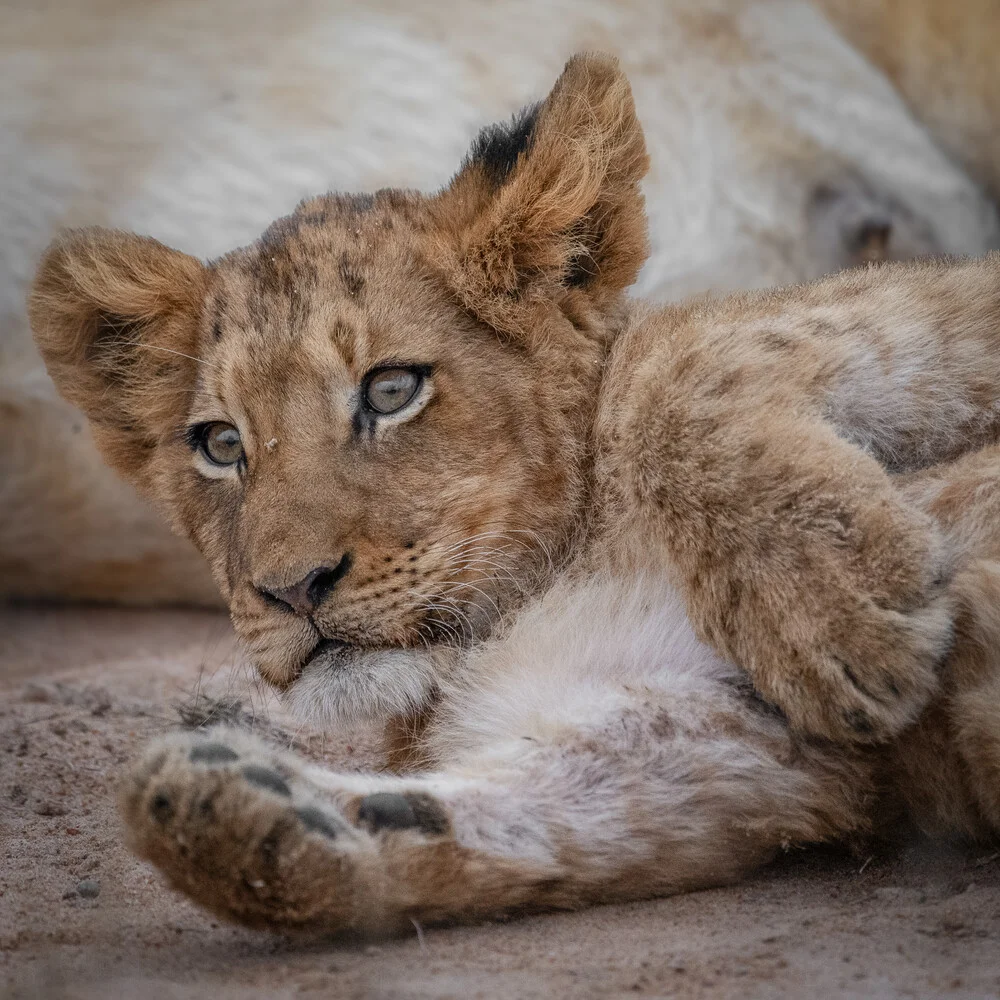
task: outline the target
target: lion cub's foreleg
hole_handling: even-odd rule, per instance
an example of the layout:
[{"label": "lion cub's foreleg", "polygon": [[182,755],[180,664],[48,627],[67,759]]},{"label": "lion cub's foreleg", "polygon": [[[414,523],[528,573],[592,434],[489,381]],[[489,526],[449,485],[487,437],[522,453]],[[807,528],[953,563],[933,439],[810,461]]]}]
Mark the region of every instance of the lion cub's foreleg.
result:
[{"label": "lion cub's foreleg", "polygon": [[126,780],[121,802],[134,849],[162,869],[172,884],[217,913],[249,925],[291,929],[394,931],[418,922],[481,918],[525,909],[569,907],[595,901],[638,898],[732,881],[769,857],[785,843],[826,838],[858,815],[859,772],[793,751],[782,723],[730,686],[720,683],[714,695],[666,700],[662,692],[609,689],[587,723],[535,720],[531,736],[514,733],[442,772],[411,778],[332,773],[315,767],[243,733],[221,729],[205,735],[177,734],[154,744]]},{"label": "lion cub's foreleg", "polygon": [[951,559],[933,519],[906,502],[890,475],[954,458],[1000,436],[1000,255],[979,261],[925,263],[837,275],[814,285],[660,311],[638,319],[615,347],[602,416],[604,479],[611,487],[617,534],[637,547],[639,563],[671,564],[684,589],[692,619],[705,639],[748,670],[762,692],[784,710],[797,729],[841,740],[871,741],[890,738],[916,719],[937,686],[937,672],[952,642]]}]

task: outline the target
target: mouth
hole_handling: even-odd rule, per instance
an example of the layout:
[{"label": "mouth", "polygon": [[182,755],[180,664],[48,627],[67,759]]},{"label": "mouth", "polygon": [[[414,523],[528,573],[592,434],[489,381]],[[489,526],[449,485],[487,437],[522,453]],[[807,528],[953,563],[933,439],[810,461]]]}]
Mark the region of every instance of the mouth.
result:
[{"label": "mouth", "polygon": [[356,661],[366,650],[365,647],[335,639],[323,639],[319,641],[300,668],[295,679],[298,680],[305,672],[320,670],[325,671],[348,670],[352,661]]},{"label": "mouth", "polygon": [[323,639],[318,642],[309,655],[303,665],[303,669],[311,664],[324,662],[328,659],[334,659],[339,652],[359,648],[348,643],[334,639]]}]

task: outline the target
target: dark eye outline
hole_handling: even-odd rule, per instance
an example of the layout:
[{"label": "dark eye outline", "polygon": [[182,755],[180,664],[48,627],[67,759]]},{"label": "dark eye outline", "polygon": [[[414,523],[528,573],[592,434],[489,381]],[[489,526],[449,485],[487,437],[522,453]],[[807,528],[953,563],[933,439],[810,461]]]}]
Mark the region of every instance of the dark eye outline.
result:
[{"label": "dark eye outline", "polygon": [[241,444],[241,451],[239,456],[234,462],[220,462],[212,456],[208,449],[208,437],[211,429],[220,425],[235,430],[239,434],[239,430],[235,425],[225,421],[210,421],[189,427],[186,434],[188,443],[192,450],[199,452],[211,465],[220,468],[240,467],[245,465],[245,451],[242,447],[242,437],[240,434]]},{"label": "dark eye outline", "polygon": [[[416,364],[401,362],[391,362],[381,364],[367,373],[362,380],[360,388],[360,396],[361,404],[366,413],[374,417],[392,417],[399,413],[417,398],[424,386],[428,377],[432,374],[433,366],[426,364]],[[384,411],[376,408],[370,403],[368,395],[372,383],[385,374],[396,370],[407,372],[415,376],[417,380],[413,392],[397,409],[390,411]]]}]

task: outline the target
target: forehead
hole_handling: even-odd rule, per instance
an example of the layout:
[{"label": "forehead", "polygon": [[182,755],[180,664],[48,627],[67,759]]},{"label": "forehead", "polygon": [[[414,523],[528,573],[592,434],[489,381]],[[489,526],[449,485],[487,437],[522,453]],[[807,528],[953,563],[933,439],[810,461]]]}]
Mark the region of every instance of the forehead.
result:
[{"label": "forehead", "polygon": [[428,231],[420,196],[387,191],[377,196],[327,196],[304,203],[295,214],[277,222],[254,245],[227,255],[214,265],[214,278],[203,321],[203,355],[226,359],[228,364],[250,363],[259,367],[294,356],[303,364],[320,359],[330,365],[332,354],[349,372],[361,373],[380,363],[415,359],[397,352],[432,348],[458,312],[427,264],[424,246]]}]

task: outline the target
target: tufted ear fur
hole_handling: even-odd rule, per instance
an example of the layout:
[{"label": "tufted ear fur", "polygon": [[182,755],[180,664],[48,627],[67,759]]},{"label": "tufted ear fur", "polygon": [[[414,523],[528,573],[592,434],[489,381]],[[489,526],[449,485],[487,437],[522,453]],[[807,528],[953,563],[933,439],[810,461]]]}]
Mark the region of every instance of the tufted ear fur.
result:
[{"label": "tufted ear fur", "polygon": [[33,332],[49,372],[61,394],[90,417],[96,440],[109,463],[134,482],[141,479],[143,468],[158,439],[175,428],[186,407],[181,387],[190,380],[196,350],[198,318],[206,284],[206,271],[199,261],[150,239],[122,232],[94,228],[68,231],[55,240],[43,256],[29,298],[29,314]]},{"label": "tufted ear fur", "polygon": [[526,306],[534,300],[583,294],[599,309],[608,308],[635,279],[648,253],[646,222],[639,184],[648,169],[648,159],[629,84],[613,57],[580,54],[569,61],[547,99],[506,123],[483,130],[450,187],[439,196],[437,205],[443,234],[438,253],[453,287],[467,308],[498,329],[513,333],[524,324]]}]

